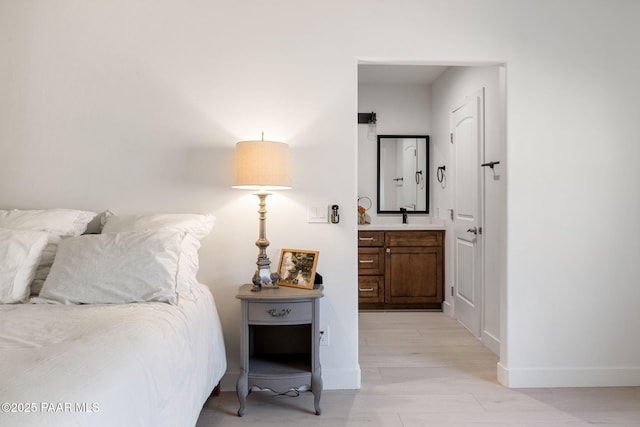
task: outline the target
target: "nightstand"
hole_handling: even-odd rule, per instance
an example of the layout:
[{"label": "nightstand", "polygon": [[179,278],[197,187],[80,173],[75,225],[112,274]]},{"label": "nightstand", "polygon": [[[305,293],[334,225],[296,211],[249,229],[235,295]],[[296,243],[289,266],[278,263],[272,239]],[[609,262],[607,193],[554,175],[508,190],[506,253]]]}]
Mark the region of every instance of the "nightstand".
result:
[{"label": "nightstand", "polygon": [[305,390],[310,388],[314,396],[315,413],[320,416],[321,410],[319,404],[322,388],[321,369],[319,355],[320,332],[319,327],[319,300],[323,295],[323,287],[311,290],[287,287],[265,288],[258,292],[253,292],[251,283],[240,287],[236,298],[241,300],[242,323],[241,328],[240,368],[241,372],[237,382],[236,389],[240,405],[238,416],[244,416],[246,398],[253,386],[279,393],[286,393],[292,390]]}]

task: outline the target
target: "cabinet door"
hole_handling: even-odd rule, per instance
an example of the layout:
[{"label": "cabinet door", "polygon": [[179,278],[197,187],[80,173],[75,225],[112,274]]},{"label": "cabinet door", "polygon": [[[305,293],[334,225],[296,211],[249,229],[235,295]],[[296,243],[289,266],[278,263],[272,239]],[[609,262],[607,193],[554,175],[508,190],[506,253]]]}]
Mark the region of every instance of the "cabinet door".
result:
[{"label": "cabinet door", "polygon": [[385,265],[386,269],[385,282],[385,302],[390,303],[441,303],[443,299],[443,253],[441,247],[391,247],[386,250]]}]

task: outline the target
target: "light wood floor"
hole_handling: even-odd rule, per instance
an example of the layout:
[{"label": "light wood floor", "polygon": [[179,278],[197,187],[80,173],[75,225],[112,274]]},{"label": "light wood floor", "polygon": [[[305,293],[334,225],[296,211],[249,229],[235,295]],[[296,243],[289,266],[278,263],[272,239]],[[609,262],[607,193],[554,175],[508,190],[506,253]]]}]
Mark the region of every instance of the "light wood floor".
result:
[{"label": "light wood floor", "polygon": [[197,427],[214,426],[347,426],[413,427],[422,426],[574,426],[591,425],[640,426],[640,387],[600,388],[508,389],[498,384],[496,378],[497,357],[483,346],[455,321],[440,312],[360,312],[360,364],[362,372],[362,389],[349,391],[324,390],[321,401],[322,416],[314,416],[312,393],[303,393],[298,397],[285,397],[266,392],[253,392],[248,397],[245,417],[237,417],[238,402],[234,392],[225,392],[207,402],[199,418]]}]

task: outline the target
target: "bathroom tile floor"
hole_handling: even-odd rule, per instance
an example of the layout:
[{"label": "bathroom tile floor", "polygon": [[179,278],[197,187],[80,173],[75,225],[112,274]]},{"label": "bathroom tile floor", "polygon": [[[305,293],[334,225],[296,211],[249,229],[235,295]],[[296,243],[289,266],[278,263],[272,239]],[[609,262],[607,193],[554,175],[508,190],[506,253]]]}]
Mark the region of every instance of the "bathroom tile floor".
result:
[{"label": "bathroom tile floor", "polygon": [[487,349],[456,321],[439,312],[360,312],[359,317],[359,344],[362,385],[361,390],[324,390],[321,401],[322,416],[314,416],[312,393],[302,393],[299,397],[278,396],[268,392],[252,392],[248,398],[245,417],[236,417],[238,404],[235,392],[224,392],[206,403],[197,422],[197,427],[258,425],[263,426],[369,426],[392,427],[445,426],[583,426],[596,424],[614,426],[640,426],[640,387],[507,389],[496,381],[497,356]]}]

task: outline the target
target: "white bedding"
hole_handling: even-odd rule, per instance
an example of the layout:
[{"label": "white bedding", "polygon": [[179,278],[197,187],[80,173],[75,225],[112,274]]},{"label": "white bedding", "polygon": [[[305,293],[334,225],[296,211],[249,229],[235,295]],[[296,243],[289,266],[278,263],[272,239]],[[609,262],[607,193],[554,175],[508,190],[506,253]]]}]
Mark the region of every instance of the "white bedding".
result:
[{"label": "white bedding", "polygon": [[129,304],[97,305],[21,304],[0,306],[0,426],[194,426],[203,404],[225,372],[226,359],[221,327],[213,298],[205,286],[194,287],[195,300],[181,298],[178,306],[159,302]]}]

